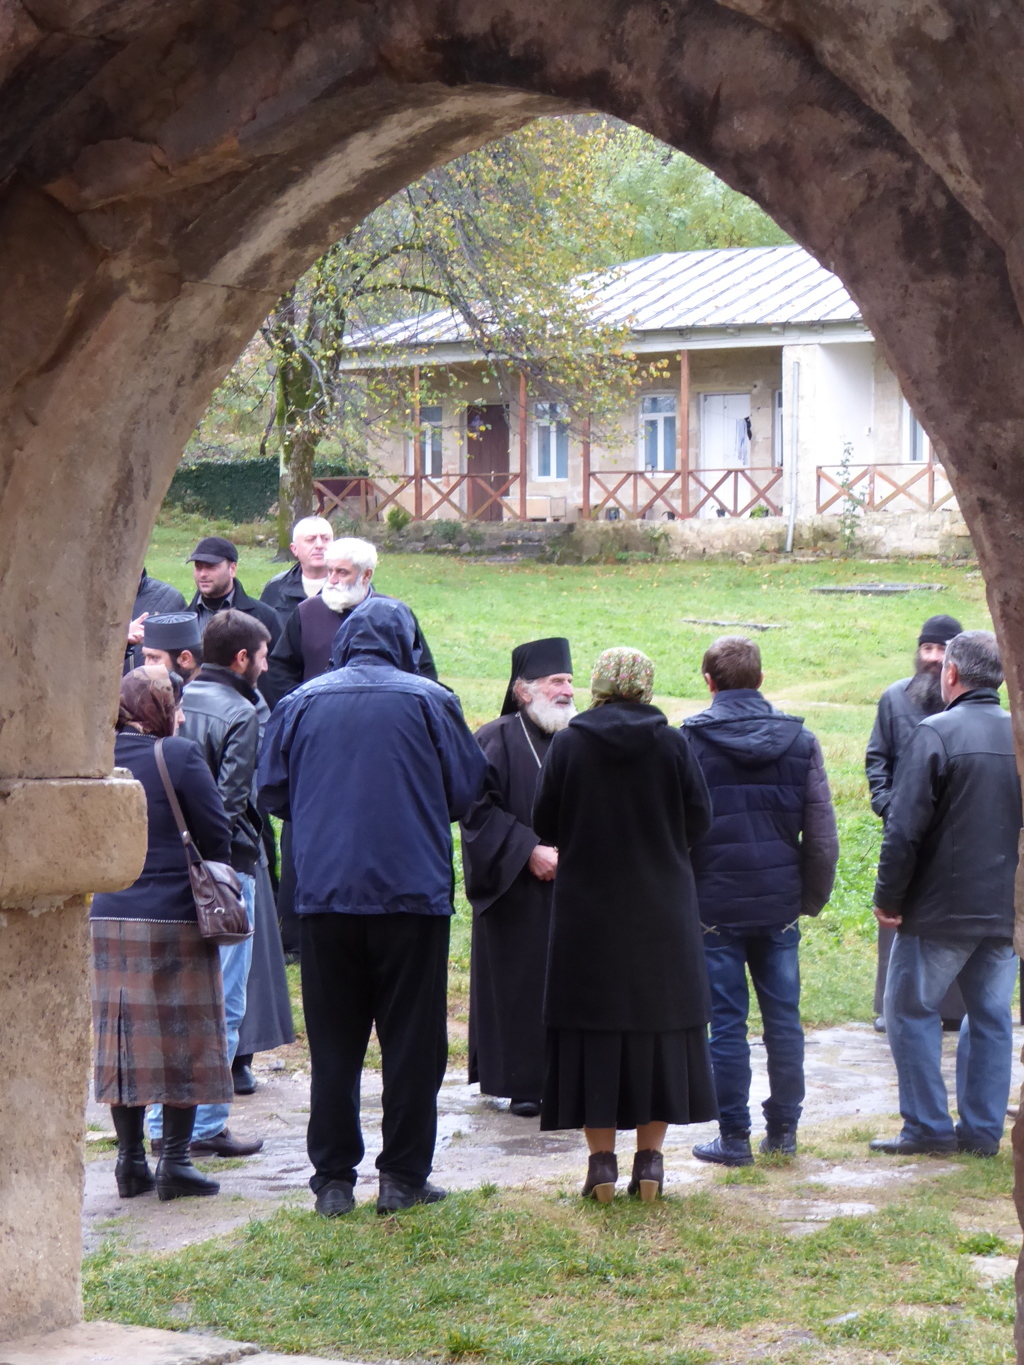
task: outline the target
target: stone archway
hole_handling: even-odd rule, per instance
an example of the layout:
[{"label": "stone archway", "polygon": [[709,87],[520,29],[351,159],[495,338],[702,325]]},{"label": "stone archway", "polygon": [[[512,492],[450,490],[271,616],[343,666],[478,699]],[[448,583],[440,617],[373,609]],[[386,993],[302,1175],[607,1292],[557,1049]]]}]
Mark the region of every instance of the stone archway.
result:
[{"label": "stone archway", "polygon": [[563,0],[222,0],[0,0],[0,878],[0,1054],[11,1077],[0,1116],[0,1336],[78,1317],[78,1200],[86,1025],[82,892],[131,882],[139,867],[142,817],[134,787],[111,780],[112,718],[123,627],[152,523],[184,443],[214,388],[273,301],[330,241],[426,168],[548,112],[598,108],[633,122],[696,157],[758,202],[848,285],[932,436],[975,538],[1005,654],[1018,731],[1024,741],[1024,615],[1018,592],[1024,566],[1024,331],[1014,294],[1024,302],[1024,194],[1019,141],[1023,20],[1009,0],[991,0],[983,23],[959,0]]}]

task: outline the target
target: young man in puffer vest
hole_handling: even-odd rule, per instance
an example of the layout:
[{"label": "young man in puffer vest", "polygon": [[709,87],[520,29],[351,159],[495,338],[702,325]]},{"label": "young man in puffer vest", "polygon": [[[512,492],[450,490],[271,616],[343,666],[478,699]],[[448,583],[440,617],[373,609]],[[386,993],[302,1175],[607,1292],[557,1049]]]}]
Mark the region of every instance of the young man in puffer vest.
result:
[{"label": "young man in puffer vest", "polygon": [[749,1092],[751,1075],[747,1029],[749,972],[761,1010],[770,1092],[763,1106],[767,1131],[759,1150],[794,1155],[804,1092],[804,1039],[799,1006],[799,917],[819,914],[830,898],[839,854],[836,822],[820,745],[801,719],[777,711],[759,692],[763,678],[759,648],[743,636],[725,636],[712,643],[700,666],[712,697],[711,707],[684,722],[683,729],[700,764],[712,798],[712,827],[691,849],[712,999],[711,1052],[720,1116],[720,1137],[692,1149],[697,1159],[728,1166],[751,1165]]}]

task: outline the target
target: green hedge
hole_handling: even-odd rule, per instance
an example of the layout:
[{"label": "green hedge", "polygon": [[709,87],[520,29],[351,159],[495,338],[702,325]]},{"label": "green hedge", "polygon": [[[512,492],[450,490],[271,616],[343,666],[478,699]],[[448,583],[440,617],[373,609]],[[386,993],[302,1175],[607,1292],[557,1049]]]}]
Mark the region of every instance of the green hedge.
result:
[{"label": "green hedge", "polygon": [[[276,457],[241,460],[233,462],[205,460],[180,465],[173,478],[164,505],[238,523],[268,518],[278,499],[279,465]],[[353,471],[343,462],[319,460],[314,464],[317,477],[339,476]]]}]

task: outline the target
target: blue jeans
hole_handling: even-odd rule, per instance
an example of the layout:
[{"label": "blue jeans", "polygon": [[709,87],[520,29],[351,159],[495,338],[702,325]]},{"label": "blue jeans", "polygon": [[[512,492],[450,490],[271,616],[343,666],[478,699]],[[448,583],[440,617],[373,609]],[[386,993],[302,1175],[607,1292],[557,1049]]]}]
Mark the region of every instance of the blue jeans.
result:
[{"label": "blue jeans", "polygon": [[[910,1139],[932,1141],[995,1150],[1002,1137],[1011,1079],[1012,1047],[1011,1001],[1018,963],[1009,940],[996,938],[970,939],[920,936],[899,932],[891,951],[884,1004],[887,1035],[896,1067],[904,1135]],[[958,980],[967,1010],[957,1046],[956,1084],[959,1119],[955,1129],[948,1110],[948,1096],[941,1072],[942,1029],[939,1003],[952,981]]]},{"label": "blue jeans", "polygon": [[[247,983],[252,959],[253,941],[251,937],[242,943],[220,948],[219,952],[222,974],[229,1065],[234,1060],[242,1021],[246,1011]],[[217,1135],[225,1128],[230,1110],[230,1104],[198,1105],[193,1132],[193,1141]],[[241,884],[250,926],[254,925],[255,875],[237,873]],[[150,1138],[162,1138],[162,1106],[153,1104],[147,1112],[147,1121]]]},{"label": "blue jeans", "polygon": [[801,933],[796,922],[776,928],[741,930],[704,926],[704,942],[712,1005],[710,1047],[722,1134],[748,1134],[751,1126],[749,1103],[751,1071],[747,1029],[749,994],[746,970],[750,972],[762,1015],[770,1094],[762,1106],[767,1125],[773,1130],[798,1124],[804,1096],[804,1037],[799,1008],[800,982],[798,952]]}]

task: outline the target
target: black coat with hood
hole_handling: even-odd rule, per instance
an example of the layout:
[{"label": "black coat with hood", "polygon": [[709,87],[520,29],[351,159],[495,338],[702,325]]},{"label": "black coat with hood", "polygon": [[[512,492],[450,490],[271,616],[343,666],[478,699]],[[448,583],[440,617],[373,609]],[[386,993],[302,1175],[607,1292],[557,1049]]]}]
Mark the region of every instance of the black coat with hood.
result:
[{"label": "black coat with hood", "polygon": [[554,1028],[662,1032],[702,1026],[711,1018],[702,936],[688,846],[709,827],[710,805],[705,782],[684,738],[655,706],[629,702],[608,702],[573,719],[567,728],[554,736],[542,769],[532,826],[542,842],[559,848],[545,991],[545,1022]]},{"label": "black coat with hood", "polygon": [[712,799],[711,827],[691,848],[702,923],[739,931],[776,927],[795,921],[799,915],[818,915],[831,894],[838,857],[836,822],[820,747],[801,719],[777,711],[756,689],[734,689],[717,693],[710,708],[686,720],[683,728],[701,768]]},{"label": "black coat with hood", "polygon": [[[142,614],[153,615],[185,611],[185,598],[178,589],[167,583],[149,576],[147,570],[143,568],[130,619],[135,620]],[[127,644],[123,667],[123,673],[144,665],[145,661],[141,645]]]}]

